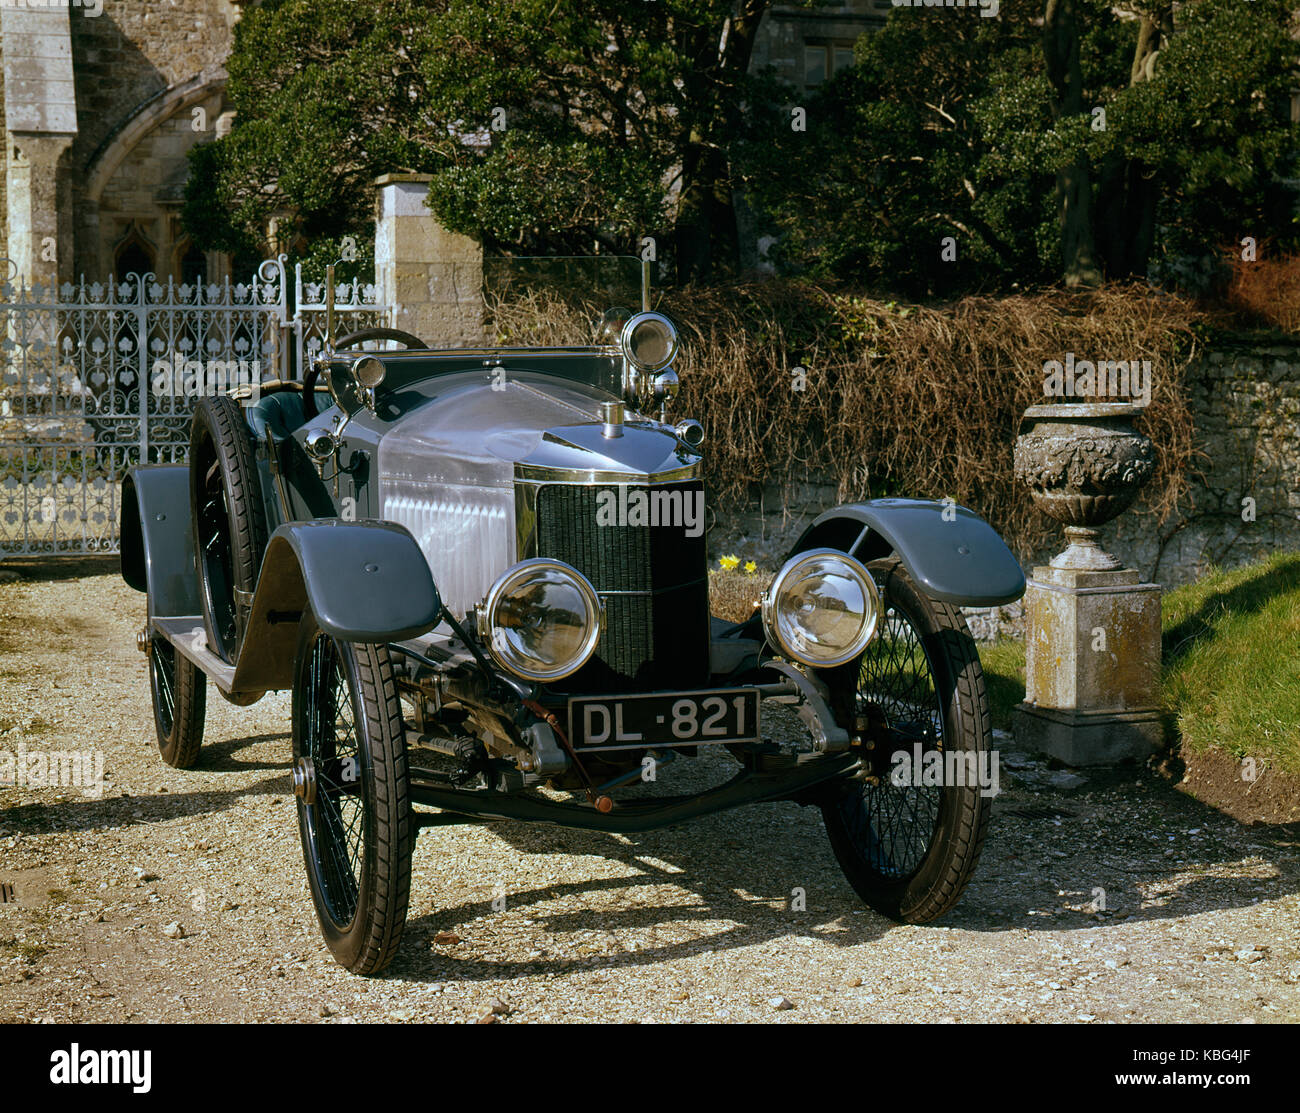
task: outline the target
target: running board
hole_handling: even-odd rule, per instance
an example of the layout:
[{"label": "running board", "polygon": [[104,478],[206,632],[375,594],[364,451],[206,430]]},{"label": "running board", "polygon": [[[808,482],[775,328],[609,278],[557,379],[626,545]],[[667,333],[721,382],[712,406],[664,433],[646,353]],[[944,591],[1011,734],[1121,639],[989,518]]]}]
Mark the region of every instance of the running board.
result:
[{"label": "running board", "polygon": [[165,618],[156,617],[151,621],[155,634],[159,634],[217,684],[218,688],[226,695],[233,691],[235,676],[235,667],[221,659],[208,648],[203,616],[197,615]]}]

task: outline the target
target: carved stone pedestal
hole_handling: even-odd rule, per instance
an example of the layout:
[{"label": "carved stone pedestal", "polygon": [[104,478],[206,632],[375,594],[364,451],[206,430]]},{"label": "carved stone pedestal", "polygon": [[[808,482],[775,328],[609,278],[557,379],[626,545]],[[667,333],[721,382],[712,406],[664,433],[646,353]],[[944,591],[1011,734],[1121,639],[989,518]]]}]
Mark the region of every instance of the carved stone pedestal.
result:
[{"label": "carved stone pedestal", "polygon": [[1035,568],[1026,590],[1026,700],[1016,707],[1015,734],[1018,747],[1048,754],[1072,766],[1113,764],[1128,760],[1141,761],[1160,749],[1163,729],[1159,697],[1160,673],[1160,586],[1140,581],[1139,572],[1131,569],[1096,571],[1042,566]]},{"label": "carved stone pedestal", "polygon": [[1140,574],[1099,548],[1098,527],[1127,508],[1155,467],[1152,442],[1132,427],[1140,408],[1125,403],[1069,403],[1030,407],[1016,445],[1016,474],[1028,486],[1038,507],[1065,525],[1067,548],[1047,565],[1035,568],[1026,590],[1026,700],[1016,708],[1015,731],[1018,746],[1053,756],[1070,765],[1104,765],[1147,758],[1161,746],[1163,730],[1160,702],[1161,621],[1159,585],[1140,583]]}]

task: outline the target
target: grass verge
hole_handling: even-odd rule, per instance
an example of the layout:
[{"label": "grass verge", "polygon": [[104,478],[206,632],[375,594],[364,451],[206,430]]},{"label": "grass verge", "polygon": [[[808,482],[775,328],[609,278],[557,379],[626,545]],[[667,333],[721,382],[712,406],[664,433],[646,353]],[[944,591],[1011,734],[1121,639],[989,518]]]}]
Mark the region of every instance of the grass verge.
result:
[{"label": "grass verge", "polygon": [[1300,776],[1300,553],[1281,553],[1261,562],[1230,571],[1217,571],[1166,596],[1163,607],[1163,697],[1186,752],[1217,749],[1239,758],[1251,756],[1288,774]]}]

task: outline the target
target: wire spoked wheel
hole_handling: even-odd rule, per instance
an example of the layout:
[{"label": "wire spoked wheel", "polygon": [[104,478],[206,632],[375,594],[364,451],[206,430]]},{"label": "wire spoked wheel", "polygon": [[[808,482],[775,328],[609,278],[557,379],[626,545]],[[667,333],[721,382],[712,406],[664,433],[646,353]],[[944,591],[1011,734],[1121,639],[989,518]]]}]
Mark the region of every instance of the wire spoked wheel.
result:
[{"label": "wire spoked wheel", "polygon": [[154,633],[149,640],[149,658],[150,684],[156,732],[161,756],[166,763],[177,768],[191,768],[197,761],[201,747],[205,721],[206,701],[206,676],[162,637]]},{"label": "wire spoked wheel", "polygon": [[859,659],[826,677],[838,689],[836,705],[853,715],[856,727],[870,745],[863,777],[839,782],[823,804],[823,816],[834,852],[851,885],[872,908],[894,919],[917,923],[931,920],[953,908],[973,873],[982,847],[991,801],[980,788],[991,737],[985,684],[976,649],[958,609],[923,596],[895,558],[868,565],[881,590],[884,615],[878,636]]},{"label": "wire spoked wheel", "polygon": [[304,856],[313,900],[324,938],[338,962],[357,974],[375,974],[388,965],[398,949],[407,911],[414,832],[401,711],[391,665],[385,647],[341,642],[320,630],[310,615],[303,620],[293,696],[293,777]]},{"label": "wire spoked wheel", "polygon": [[883,878],[902,879],[916,872],[928,851],[937,826],[942,790],[936,785],[896,785],[891,778],[894,754],[901,754],[915,764],[916,753],[942,752],[942,711],[932,669],[919,633],[895,605],[887,608],[880,638],[862,657],[855,697],[856,716],[867,719],[879,756],[872,764],[879,769],[878,784],[868,784],[842,802],[845,818],[862,844],[867,861]]}]

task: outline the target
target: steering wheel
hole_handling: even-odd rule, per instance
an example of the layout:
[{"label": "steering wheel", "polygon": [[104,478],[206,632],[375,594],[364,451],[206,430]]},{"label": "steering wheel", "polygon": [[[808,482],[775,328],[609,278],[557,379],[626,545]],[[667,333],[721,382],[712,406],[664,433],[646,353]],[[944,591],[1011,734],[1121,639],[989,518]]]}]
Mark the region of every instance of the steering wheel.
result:
[{"label": "steering wheel", "polygon": [[[429,348],[426,343],[412,334],[401,330],[379,327],[373,327],[350,333],[335,340],[335,350],[345,350],[351,346],[369,341],[380,340],[389,340],[404,344],[407,348],[424,349]],[[313,362],[303,379],[303,408],[305,417],[309,420],[317,416],[318,412],[314,388],[321,369]]]}]

